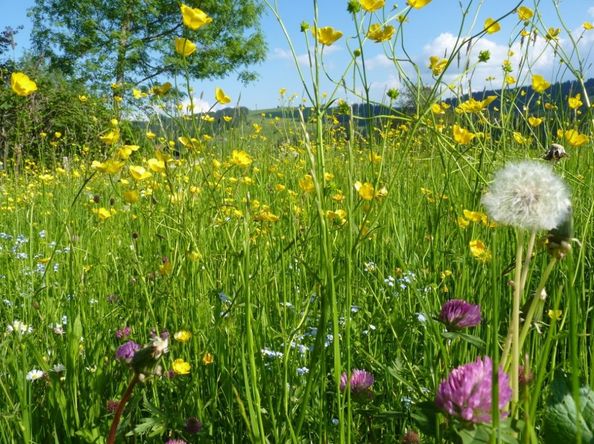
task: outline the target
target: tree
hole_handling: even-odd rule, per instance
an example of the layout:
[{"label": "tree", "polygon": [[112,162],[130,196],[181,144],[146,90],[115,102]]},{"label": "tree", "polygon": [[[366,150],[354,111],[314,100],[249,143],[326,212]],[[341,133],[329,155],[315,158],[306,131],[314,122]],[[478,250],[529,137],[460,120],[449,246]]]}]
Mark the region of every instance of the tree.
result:
[{"label": "tree", "polygon": [[16,47],[14,36],[24,27],[20,26],[15,29],[9,27],[5,27],[4,30],[0,31],[0,71],[5,70],[10,70],[13,64],[11,60],[3,58],[3,54]]},{"label": "tree", "polygon": [[[191,77],[200,79],[221,77],[236,70],[239,80],[246,82],[257,76],[246,67],[264,59],[266,46],[259,25],[259,20],[263,7],[258,0],[185,0],[188,6],[201,9],[213,19],[211,23],[194,31],[183,25],[179,2],[175,0],[37,0],[29,13],[33,20],[32,40],[35,52],[49,59],[51,67],[97,85],[114,83],[135,85],[159,76],[174,73],[183,62]],[[184,60],[174,53],[174,38],[183,36],[198,44],[198,52]]]}]

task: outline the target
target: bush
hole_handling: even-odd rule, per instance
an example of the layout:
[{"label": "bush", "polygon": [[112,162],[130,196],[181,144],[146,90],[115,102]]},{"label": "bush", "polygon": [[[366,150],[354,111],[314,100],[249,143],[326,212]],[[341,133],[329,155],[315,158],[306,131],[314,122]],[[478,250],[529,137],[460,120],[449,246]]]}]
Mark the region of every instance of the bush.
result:
[{"label": "bush", "polygon": [[16,95],[10,85],[11,72],[7,69],[0,70],[0,83],[5,86],[0,88],[0,152],[5,164],[13,161],[18,165],[23,157],[30,157],[42,162],[52,162],[63,157],[78,154],[82,151],[102,149],[98,141],[98,135],[102,132],[112,116],[105,99],[99,98],[90,93],[82,83],[66,79],[58,72],[50,71],[42,64],[36,64],[35,59],[16,64],[16,71],[24,72],[37,83],[38,91],[26,97]]}]

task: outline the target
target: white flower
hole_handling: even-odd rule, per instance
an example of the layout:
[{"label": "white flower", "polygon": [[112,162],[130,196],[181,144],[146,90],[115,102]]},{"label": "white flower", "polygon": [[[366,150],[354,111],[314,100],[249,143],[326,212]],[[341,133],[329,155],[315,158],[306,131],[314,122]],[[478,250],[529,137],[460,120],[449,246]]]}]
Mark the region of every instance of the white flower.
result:
[{"label": "white flower", "polygon": [[568,190],[562,179],[555,174],[549,166],[537,161],[523,161],[509,164],[495,174],[494,180],[482,200],[491,218],[500,223],[531,230],[550,230],[560,225],[570,213],[571,204]]},{"label": "white flower", "polygon": [[28,372],[26,376],[26,380],[30,381],[34,381],[39,379],[43,377],[44,376],[44,372],[40,370],[36,369],[32,369],[32,370]]},{"label": "white flower", "polygon": [[30,333],[33,331],[32,327],[26,324],[19,320],[15,320],[10,324],[8,325],[6,329],[7,333],[11,333],[15,332],[21,334],[25,334]]},{"label": "white flower", "polygon": [[158,359],[163,354],[168,352],[168,338],[163,338],[159,336],[155,336],[151,341],[151,344],[153,348],[152,354],[154,359]]},{"label": "white flower", "polygon": [[52,371],[56,373],[61,373],[65,371],[66,369],[64,365],[60,363],[58,364],[57,364],[52,367]]}]

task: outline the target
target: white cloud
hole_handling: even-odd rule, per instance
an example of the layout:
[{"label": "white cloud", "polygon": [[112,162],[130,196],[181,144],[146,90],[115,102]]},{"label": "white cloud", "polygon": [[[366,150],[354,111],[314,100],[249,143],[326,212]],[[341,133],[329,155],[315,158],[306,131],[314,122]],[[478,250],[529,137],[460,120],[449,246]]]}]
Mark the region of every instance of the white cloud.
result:
[{"label": "white cloud", "polygon": [[207,112],[211,106],[208,102],[203,99],[198,97],[194,97],[191,102],[189,98],[182,102],[183,108],[183,113],[187,114],[191,114],[192,108],[193,107],[194,113],[200,113]]},{"label": "white cloud", "polygon": [[[458,58],[454,59],[443,78],[444,82],[468,86],[471,80],[474,91],[484,88],[501,88],[504,76],[502,65],[505,60],[509,60],[513,69],[511,75],[515,77],[522,76],[518,80],[521,84],[528,80],[528,66],[533,72],[545,75],[554,67],[555,51],[546,39],[537,36],[529,40],[515,42],[510,46],[498,43],[485,37],[475,40],[472,44],[461,49]],[[450,33],[442,33],[423,48],[424,59],[420,63],[423,68],[427,79],[431,77],[428,69],[429,57],[433,55],[445,58],[450,56],[457,43],[457,36]],[[481,51],[489,51],[490,57],[487,62],[477,63]],[[468,73],[463,72],[469,67],[473,69]],[[562,39],[558,44],[562,45],[565,43]],[[492,84],[487,81],[488,77],[492,80]],[[518,70],[523,63],[522,71]]]},{"label": "white cloud", "polygon": [[[288,50],[280,48],[274,48],[271,58],[279,60],[287,60],[293,62],[294,58],[292,53]],[[307,53],[300,54],[296,54],[296,58],[300,66],[309,66],[309,57]]]},{"label": "white cloud", "polygon": [[[274,48],[270,59],[287,60],[293,62],[294,58],[290,50],[281,48]],[[298,62],[301,67],[305,67],[309,66],[309,53],[302,53],[300,54],[296,54],[296,58]],[[338,45],[333,45],[331,46],[325,46],[323,52],[324,57],[328,56],[335,53],[339,52],[343,49]],[[313,52],[312,55],[313,58]]]},{"label": "white cloud", "polygon": [[388,58],[385,54],[378,54],[366,60],[366,66],[368,70],[392,68],[394,67],[394,62]]},{"label": "white cloud", "polygon": [[370,90],[374,96],[383,96],[390,89],[401,89],[401,84],[397,78],[392,74],[386,79],[381,81],[377,81],[371,82],[370,86]]}]

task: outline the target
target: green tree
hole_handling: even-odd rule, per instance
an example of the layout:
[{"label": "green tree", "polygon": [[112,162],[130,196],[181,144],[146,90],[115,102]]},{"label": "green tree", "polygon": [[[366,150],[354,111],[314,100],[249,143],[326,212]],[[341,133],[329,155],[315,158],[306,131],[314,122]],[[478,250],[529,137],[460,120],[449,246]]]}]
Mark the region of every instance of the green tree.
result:
[{"label": "green tree", "polygon": [[[201,9],[213,19],[211,23],[193,31],[183,25],[179,2],[174,0],[37,0],[29,13],[33,20],[32,40],[35,52],[49,59],[51,67],[97,85],[104,86],[109,83],[138,84],[162,75],[172,74],[185,62],[190,76],[198,79],[217,78],[234,71],[238,73],[238,78],[245,82],[255,79],[256,74],[247,67],[264,59],[266,47],[259,25],[259,20],[263,7],[258,0],[185,0],[188,6]],[[174,51],[174,38],[184,36],[199,45],[197,53],[183,61]]]}]

